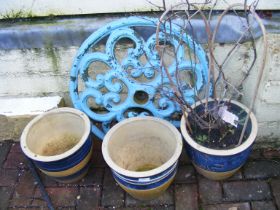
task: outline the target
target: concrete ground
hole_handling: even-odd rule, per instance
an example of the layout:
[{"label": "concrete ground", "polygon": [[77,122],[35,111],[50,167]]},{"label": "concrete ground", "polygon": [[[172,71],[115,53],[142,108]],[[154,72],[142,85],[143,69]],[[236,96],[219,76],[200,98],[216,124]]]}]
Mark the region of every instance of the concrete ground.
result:
[{"label": "concrete ground", "polygon": [[[50,197],[55,209],[79,209],[83,210],[90,209],[161,209],[206,210],[275,210],[280,209],[280,149],[268,150],[256,150],[252,153],[248,162],[235,176],[227,180],[219,182],[206,179],[198,175],[184,153],[181,155],[179,169],[174,182],[162,196],[157,199],[146,202],[137,201],[127,194],[117,185],[113,179],[110,171],[103,159],[100,148],[101,142],[95,142],[94,151],[92,159],[92,165],[89,172],[85,178],[79,182],[74,184],[61,184],[53,181],[44,175],[40,174],[44,186]],[[42,196],[39,189],[38,184],[32,176],[25,158],[21,150],[18,142],[8,141],[0,143],[0,209],[7,209],[11,208],[22,209],[47,209],[47,205]]]}]

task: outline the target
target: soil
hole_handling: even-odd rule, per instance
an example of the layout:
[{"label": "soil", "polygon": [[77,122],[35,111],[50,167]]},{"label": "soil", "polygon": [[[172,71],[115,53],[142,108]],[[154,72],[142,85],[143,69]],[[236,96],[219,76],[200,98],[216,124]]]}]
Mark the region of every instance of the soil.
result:
[{"label": "soil", "polygon": [[60,137],[49,140],[47,144],[43,147],[41,154],[43,156],[52,156],[61,154],[69,150],[75,146],[78,142],[80,140],[76,137],[68,134],[65,135]]},{"label": "soil", "polygon": [[[192,125],[192,128],[194,132],[192,136],[193,139],[199,144],[208,148],[215,149],[230,149],[235,147],[238,143],[242,130],[243,129],[232,127],[226,126],[228,131],[225,132],[227,133],[222,133],[222,135],[220,129],[212,129],[208,134],[208,130],[202,130],[198,128],[194,128]],[[242,142],[242,143],[246,140],[248,136],[244,135]]]},{"label": "soil", "polygon": [[[197,143],[208,148],[215,149],[229,149],[233,148],[237,145],[243,128],[243,124],[245,120],[246,116],[246,112],[236,105],[232,103],[229,107],[229,111],[233,113],[239,117],[239,121],[237,127],[237,128],[227,123],[224,123],[223,126],[218,129],[211,129],[210,131],[207,129],[202,129],[191,120],[189,120],[192,128],[193,132],[191,136]],[[244,136],[242,140],[242,143],[247,139],[250,133],[251,127],[251,121],[249,120]],[[198,115],[202,116],[202,112]],[[205,118],[208,119],[208,117]]]},{"label": "soil", "polygon": [[142,166],[135,170],[138,172],[140,172],[152,170],[158,167],[159,166],[157,166],[153,164],[146,164]]}]

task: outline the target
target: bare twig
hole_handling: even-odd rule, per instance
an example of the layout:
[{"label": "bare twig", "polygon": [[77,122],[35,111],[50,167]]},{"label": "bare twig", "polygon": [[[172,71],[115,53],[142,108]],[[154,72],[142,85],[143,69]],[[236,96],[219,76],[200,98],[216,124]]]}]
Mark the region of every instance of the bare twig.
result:
[{"label": "bare twig", "polygon": [[266,61],[267,51],[267,37],[265,28],[260,18],[251,7],[251,13],[253,14],[261,29],[263,34],[263,54],[262,61],[258,77],[256,86],[253,94],[253,98],[250,105],[248,113],[246,117],[244,125],[240,136],[239,141],[237,146],[241,144],[244,136],[248,121],[249,121],[250,115],[254,106],[257,95],[259,88],[260,84],[263,74]]},{"label": "bare twig", "polygon": [[[162,77],[166,76],[168,78],[170,87],[174,95],[169,99],[176,101],[181,108],[186,119],[188,129],[193,132],[188,118],[192,120],[192,124],[196,123],[201,129],[208,129],[208,134],[213,129],[218,129],[222,126],[224,126],[224,122],[218,117],[217,113],[220,107],[225,106],[225,102],[224,97],[226,97],[228,92],[233,91],[228,101],[229,103],[235,94],[242,95],[240,88],[255,64],[257,59],[257,53],[255,41],[252,29],[252,25],[249,20],[249,13],[252,14],[260,26],[263,32],[264,48],[261,69],[259,74],[257,86],[254,91],[254,97],[251,103],[240,138],[238,145],[244,136],[245,129],[256,98],[260,80],[262,76],[265,62],[266,50],[267,49],[265,30],[260,19],[254,11],[258,2],[254,2],[249,6],[247,6],[247,0],[242,4],[236,4],[230,5],[218,16],[217,23],[213,31],[211,31],[210,23],[213,10],[217,3],[217,0],[214,2],[207,18],[203,9],[205,5],[209,3],[207,0],[203,5],[198,6],[185,0],[185,2],[172,6],[164,11],[158,22],[156,32],[156,49],[160,57],[160,65]],[[209,64],[207,80],[204,90],[205,101],[202,104],[202,98],[200,97],[195,85],[192,87],[195,93],[195,101],[200,101],[204,109],[204,114],[197,113],[195,109],[187,103],[184,97],[184,93],[182,80],[180,76],[180,67],[181,57],[178,61],[178,54],[182,46],[187,45],[187,51],[194,76],[197,62],[195,36],[195,32],[191,21],[198,13],[203,21],[205,30],[207,37],[207,41]],[[240,20],[242,25],[244,22],[241,17],[240,12],[236,12],[235,7],[244,7],[244,12],[247,23],[241,26],[245,28],[238,39],[219,65],[214,53],[214,44],[221,22],[226,14],[231,10]],[[240,47],[243,39],[249,37],[253,52],[252,64],[248,65],[245,73],[237,86],[232,84],[226,77],[224,70],[226,65]],[[171,74],[164,60],[164,54],[171,56],[165,46],[170,43],[175,35],[178,42],[177,46],[172,48],[175,60],[175,72]],[[213,80],[213,87],[214,107],[210,108],[208,105],[209,94],[212,80]],[[216,87],[220,83],[223,92],[218,99]],[[173,32],[173,26],[180,28],[180,32]],[[174,19],[182,20],[181,24],[173,23]],[[215,70],[219,71],[217,77],[215,77]],[[193,39],[185,39],[186,35]],[[163,33],[163,40],[159,37]],[[163,7],[166,7],[164,0],[163,1]],[[184,9],[178,12],[178,8]],[[190,40],[193,43],[186,43]],[[189,113],[187,118],[185,113]],[[159,44],[163,42],[163,46]],[[191,84],[187,86],[193,86]]]}]

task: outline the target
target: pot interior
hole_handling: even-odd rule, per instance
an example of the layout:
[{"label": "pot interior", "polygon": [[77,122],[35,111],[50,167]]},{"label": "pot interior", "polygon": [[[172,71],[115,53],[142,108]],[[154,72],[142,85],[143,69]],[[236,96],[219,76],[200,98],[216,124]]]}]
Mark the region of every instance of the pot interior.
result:
[{"label": "pot interior", "polygon": [[27,137],[26,142],[26,146],[35,154],[43,156],[49,156],[58,155],[63,153],[69,150],[75,146],[81,139],[84,134],[85,130],[85,123],[81,117],[72,113],[66,112],[60,112],[56,113],[50,113],[46,115],[34,123],[30,128]]},{"label": "pot interior", "polygon": [[170,128],[160,122],[148,120],[140,120],[136,121],[132,121],[128,123],[121,126],[112,133],[108,142],[108,149],[109,155],[114,162],[120,167],[127,170],[134,171],[147,171],[159,167],[169,160],[173,155],[176,149],[177,143],[175,135]]},{"label": "pot interior", "polygon": [[[208,148],[215,149],[229,149],[233,148],[237,145],[247,116],[247,112],[243,108],[238,105],[234,103],[226,102],[222,101],[218,106],[215,101],[208,101],[208,110],[216,110],[223,105],[227,106],[229,112],[230,112],[237,116],[239,120],[238,119],[237,127],[232,126],[227,123],[219,128],[218,129],[214,128],[209,130],[207,129],[201,129],[193,118],[189,114],[189,121],[191,125],[193,132],[191,136],[197,143]],[[242,142],[247,140],[252,130],[252,122],[250,118],[247,124]],[[195,112],[200,116],[205,115],[205,104],[200,104],[194,108]],[[206,120],[210,117],[205,117],[207,118],[203,120]]]}]

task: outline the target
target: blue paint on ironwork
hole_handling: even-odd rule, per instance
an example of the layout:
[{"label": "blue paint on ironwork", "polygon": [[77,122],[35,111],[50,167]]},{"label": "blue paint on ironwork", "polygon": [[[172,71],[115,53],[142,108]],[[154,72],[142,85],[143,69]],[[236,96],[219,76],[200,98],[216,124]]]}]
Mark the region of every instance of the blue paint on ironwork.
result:
[{"label": "blue paint on ironwork", "polygon": [[[160,57],[155,49],[156,41],[156,37],[155,33],[144,39],[134,30],[134,27],[142,27],[156,29],[158,19],[147,18],[143,17],[129,17],[112,22],[108,24],[96,31],[84,41],[79,50],[74,61],[70,76],[70,94],[74,107],[84,112],[93,120],[101,123],[102,129],[95,126],[92,129],[93,133],[101,139],[108,130],[113,120],[121,121],[126,118],[142,115],[151,115],[171,121],[175,126],[179,127],[179,122],[171,118],[174,112],[180,112],[180,106],[170,99],[173,94],[169,85],[170,82],[164,70],[160,66]],[[192,104],[198,91],[202,89],[207,80],[208,63],[205,52],[200,45],[194,42],[190,36],[186,35],[182,37],[180,29],[177,25],[172,25],[172,31],[168,25],[164,25],[169,35],[167,39],[164,33],[159,32],[159,41],[167,40],[177,50],[176,57],[171,65],[167,67],[172,79],[176,80],[176,69],[180,71],[189,71],[193,73],[196,80],[193,87],[186,85],[182,85],[183,96],[186,101]],[[123,38],[131,40],[134,44],[133,48],[128,48],[127,55],[123,60],[118,61],[115,55],[116,44]],[[88,67],[95,62],[101,62],[105,64],[109,67],[108,71],[102,74],[97,74],[95,80],[88,75]],[[197,58],[197,62],[185,59],[185,50],[182,43],[188,46],[192,52]],[[93,52],[91,49],[101,41],[106,40],[105,52]],[[104,108],[106,112],[96,112],[89,107],[88,103],[89,99],[93,100],[96,104]],[[145,101],[142,103],[134,99],[140,91],[148,95]],[[147,60],[147,64],[141,64],[139,58],[144,55]],[[79,90],[79,86],[78,82],[84,82],[85,90]],[[140,77],[145,79],[144,82],[138,80]]]}]

